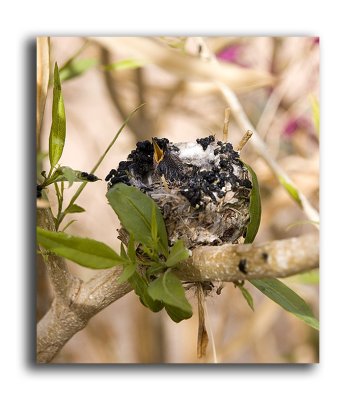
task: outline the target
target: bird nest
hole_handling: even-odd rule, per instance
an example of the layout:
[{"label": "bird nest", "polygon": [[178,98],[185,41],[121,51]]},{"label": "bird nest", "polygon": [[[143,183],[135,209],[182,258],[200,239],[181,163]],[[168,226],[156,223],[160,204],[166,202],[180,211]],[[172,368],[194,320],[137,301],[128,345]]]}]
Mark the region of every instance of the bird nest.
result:
[{"label": "bird nest", "polygon": [[138,142],[135,149],[128,156],[126,161],[121,161],[117,169],[112,169],[106,178],[109,188],[118,183],[123,183],[137,187],[151,197],[158,205],[164,218],[170,243],[181,238],[189,249],[201,245],[219,245],[225,243],[238,243],[241,238],[245,236],[250,217],[249,212],[250,197],[252,186],[248,170],[240,159],[240,153],[234,150],[231,143],[216,141],[214,135],[204,138],[198,139],[194,142],[174,143],[165,138],[154,138],[152,142],[146,141]]}]

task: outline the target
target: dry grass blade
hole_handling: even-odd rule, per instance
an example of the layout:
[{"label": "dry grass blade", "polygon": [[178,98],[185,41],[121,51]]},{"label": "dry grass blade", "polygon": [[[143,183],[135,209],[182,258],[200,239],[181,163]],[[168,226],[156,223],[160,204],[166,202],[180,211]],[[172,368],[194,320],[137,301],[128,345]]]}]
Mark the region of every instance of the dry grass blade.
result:
[{"label": "dry grass blade", "polygon": [[219,64],[213,65],[195,56],[178,52],[152,38],[142,37],[94,37],[89,39],[91,39],[110,51],[116,53],[130,54],[146,62],[154,64],[172,73],[179,78],[200,81],[213,81],[217,80],[227,84],[236,91],[241,93],[251,89],[273,85],[276,79],[268,72],[259,70],[242,68],[235,65],[225,64]]},{"label": "dry grass blade", "polygon": [[36,106],[37,104],[36,113],[36,130],[37,148],[38,146],[39,138],[43,117],[47,95],[49,82],[50,70],[50,56],[49,37],[38,37],[37,40],[37,91]]},{"label": "dry grass blade", "polygon": [[241,151],[253,134],[254,133],[250,130],[247,130],[245,133],[237,146],[237,151]]},{"label": "dry grass blade", "polygon": [[230,108],[226,108],[225,111],[224,119],[223,134],[223,141],[226,142],[228,141],[228,129],[230,118],[230,112],[231,112]]},{"label": "dry grass blade", "polygon": [[203,301],[204,303],[204,294],[202,286],[199,282],[197,285],[198,314],[199,324],[198,330],[197,349],[197,356],[199,359],[206,356],[206,351],[209,340],[208,335],[205,324],[205,315]]}]

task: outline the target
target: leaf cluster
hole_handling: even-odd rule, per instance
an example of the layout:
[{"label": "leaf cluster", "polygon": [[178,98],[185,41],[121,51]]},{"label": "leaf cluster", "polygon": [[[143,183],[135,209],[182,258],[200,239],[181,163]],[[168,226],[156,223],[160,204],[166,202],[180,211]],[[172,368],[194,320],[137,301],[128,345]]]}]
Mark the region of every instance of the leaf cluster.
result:
[{"label": "leaf cluster", "polygon": [[[124,229],[129,233],[130,237],[126,252],[122,244],[120,256],[125,258],[123,265],[124,271],[120,279],[121,283],[128,280],[144,305],[155,312],[160,310],[164,307],[173,321],[179,322],[192,316],[192,308],[185,296],[185,292],[181,282],[172,271],[183,261],[189,257],[189,251],[184,247],[184,243],[180,240],[176,241],[172,247],[168,247],[168,239],[164,221],[161,213],[156,203],[149,197],[136,188],[119,183],[108,191],[107,196],[109,203],[117,215]],[[142,274],[138,269],[139,265],[144,267]],[[135,250],[135,240],[138,246]]]}]

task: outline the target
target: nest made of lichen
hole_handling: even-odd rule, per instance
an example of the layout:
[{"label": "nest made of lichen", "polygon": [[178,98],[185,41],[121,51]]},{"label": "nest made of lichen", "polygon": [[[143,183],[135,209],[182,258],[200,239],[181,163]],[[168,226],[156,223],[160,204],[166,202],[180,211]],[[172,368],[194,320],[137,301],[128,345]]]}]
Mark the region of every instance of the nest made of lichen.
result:
[{"label": "nest made of lichen", "polygon": [[[248,171],[240,159],[240,153],[234,150],[232,144],[214,140],[214,135],[191,142],[179,143],[171,143],[167,138],[159,139],[155,138],[152,143],[148,141],[138,142],[135,149],[128,156],[126,161],[121,161],[117,169],[112,169],[106,178],[110,187],[120,182],[137,187],[151,197],[158,205],[163,215],[166,225],[168,236],[171,243],[179,239],[183,240],[188,248],[193,248],[199,245],[217,245],[225,243],[236,243],[245,235],[249,219],[249,199],[252,186]],[[156,149],[161,152],[158,160],[155,153]]]}]

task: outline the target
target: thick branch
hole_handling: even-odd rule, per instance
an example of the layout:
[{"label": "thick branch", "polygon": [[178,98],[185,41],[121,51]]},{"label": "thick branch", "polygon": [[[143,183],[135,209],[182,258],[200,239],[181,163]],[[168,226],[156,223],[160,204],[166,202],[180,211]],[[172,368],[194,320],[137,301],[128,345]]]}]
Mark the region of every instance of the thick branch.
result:
[{"label": "thick branch", "polygon": [[[192,256],[184,265],[177,269],[177,275],[184,281],[223,281],[232,282],[247,279],[270,277],[284,277],[317,268],[319,264],[319,241],[317,235],[307,235],[302,237],[270,242],[262,245],[239,245],[205,246],[193,250]],[[81,282],[76,288],[72,287],[70,299],[66,301],[56,298],[50,310],[38,324],[38,337],[37,346],[38,362],[50,362],[68,340],[77,332],[85,327],[90,318],[116,300],[129,293],[132,289],[129,284],[118,284],[117,279],[121,272],[121,268],[115,268],[97,274],[92,280],[85,284]]]},{"label": "thick branch", "polygon": [[127,283],[119,285],[117,281],[121,273],[121,268],[115,268],[100,273],[87,283],[80,282],[76,292],[73,292],[69,302],[64,302],[59,299],[55,298],[50,309],[37,325],[37,362],[44,363],[51,361],[73,335],[84,328],[93,316],[116,300],[124,296],[132,290],[131,286]]},{"label": "thick branch", "polygon": [[[72,276],[69,272],[64,259],[52,253],[47,252],[45,248],[40,248],[43,253],[50,281],[56,297],[60,297],[64,299],[68,298],[68,293],[72,284],[73,285],[76,278]],[[53,231],[55,230],[55,227],[52,213],[50,208],[38,208],[37,211],[37,225],[46,229]]]},{"label": "thick branch", "polygon": [[185,265],[177,270],[177,274],[182,280],[199,281],[214,281],[233,282],[239,280],[264,278],[275,277],[286,277],[319,267],[319,240],[317,235],[311,235],[306,235],[302,237],[270,242],[261,245],[243,244],[228,244],[220,246],[205,246],[194,250],[191,258],[187,261]]}]

